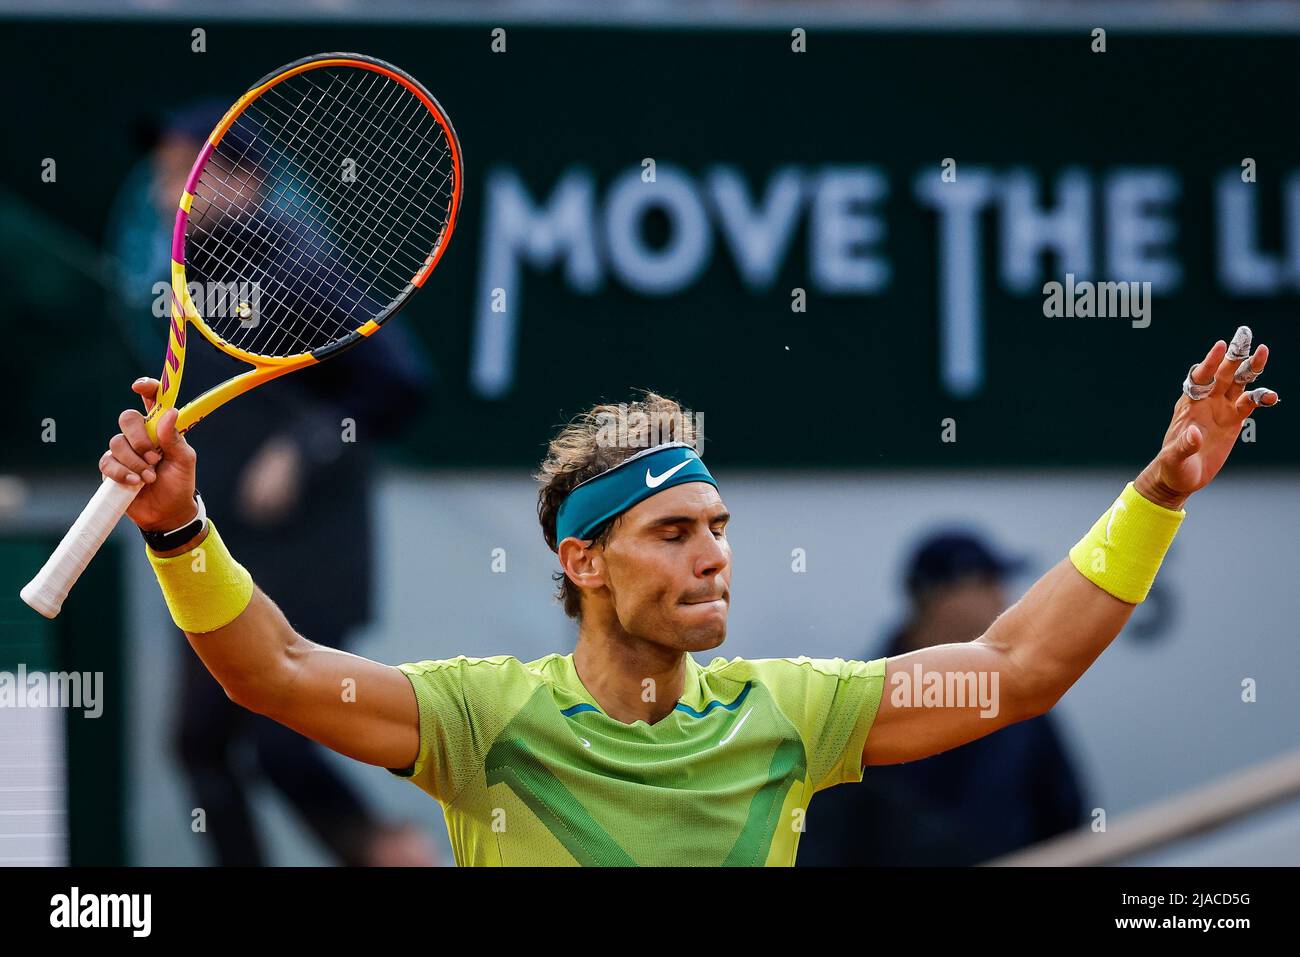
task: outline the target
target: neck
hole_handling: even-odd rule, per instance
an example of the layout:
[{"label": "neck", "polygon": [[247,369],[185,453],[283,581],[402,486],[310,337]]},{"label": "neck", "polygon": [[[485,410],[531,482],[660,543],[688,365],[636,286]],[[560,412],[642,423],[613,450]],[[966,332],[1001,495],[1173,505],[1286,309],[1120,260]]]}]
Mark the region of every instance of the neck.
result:
[{"label": "neck", "polygon": [[653,724],[671,712],[683,693],[685,678],[684,652],[648,642],[622,632],[618,636],[584,625],[580,627],[574,661],[581,683],[608,716],[626,724],[639,720]]}]

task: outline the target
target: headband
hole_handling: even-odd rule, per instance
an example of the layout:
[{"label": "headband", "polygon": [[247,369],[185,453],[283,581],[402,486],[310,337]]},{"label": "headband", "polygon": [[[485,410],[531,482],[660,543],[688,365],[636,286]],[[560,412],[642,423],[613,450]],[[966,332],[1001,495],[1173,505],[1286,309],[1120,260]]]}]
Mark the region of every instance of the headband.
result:
[{"label": "headband", "polygon": [[657,446],[638,453],[611,468],[575,486],[560,506],[557,517],[556,544],[569,537],[587,540],[600,525],[649,497],[674,486],[690,482],[705,482],[717,488],[717,483],[691,445],[680,441]]}]

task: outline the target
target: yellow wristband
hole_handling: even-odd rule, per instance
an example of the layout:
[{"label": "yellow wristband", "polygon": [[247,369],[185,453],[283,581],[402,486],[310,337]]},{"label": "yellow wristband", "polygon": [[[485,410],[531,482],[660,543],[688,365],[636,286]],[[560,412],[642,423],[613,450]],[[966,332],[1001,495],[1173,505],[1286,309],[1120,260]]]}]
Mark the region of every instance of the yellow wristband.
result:
[{"label": "yellow wristband", "polygon": [[200,544],[188,552],[170,557],[159,557],[146,546],[146,552],[154,569],[173,620],[183,631],[193,633],[210,632],[229,624],[248,606],[253,594],[253,582],[250,574],[229,554],[213,522],[209,519],[207,535]]},{"label": "yellow wristband", "polygon": [[1171,543],[1186,514],[1185,510],[1172,511],[1155,504],[1141,496],[1131,481],[1108,511],[1101,516],[1086,535],[1070,550],[1069,557],[1080,573],[1105,591],[1125,602],[1137,604],[1145,599]]}]

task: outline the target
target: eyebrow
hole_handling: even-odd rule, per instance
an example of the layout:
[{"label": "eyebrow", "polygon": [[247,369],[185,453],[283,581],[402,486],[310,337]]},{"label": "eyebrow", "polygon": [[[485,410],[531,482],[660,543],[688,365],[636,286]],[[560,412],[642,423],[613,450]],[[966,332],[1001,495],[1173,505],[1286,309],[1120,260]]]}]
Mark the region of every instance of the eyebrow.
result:
[{"label": "eyebrow", "polygon": [[[695,516],[683,515],[662,517],[646,524],[645,528],[651,529],[668,525],[682,525],[693,524],[696,520]],[[725,511],[712,516],[709,520],[710,525],[729,521],[731,514]]]}]

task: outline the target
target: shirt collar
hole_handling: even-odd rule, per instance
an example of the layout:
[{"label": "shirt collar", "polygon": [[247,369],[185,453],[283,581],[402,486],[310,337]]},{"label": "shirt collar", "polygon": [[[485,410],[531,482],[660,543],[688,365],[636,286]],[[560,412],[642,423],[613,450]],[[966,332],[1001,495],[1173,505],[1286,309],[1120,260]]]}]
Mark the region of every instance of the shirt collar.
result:
[{"label": "shirt collar", "polygon": [[[677,702],[697,711],[701,710],[707,701],[703,677],[704,670],[690,653],[684,653],[685,671],[682,695]],[[587,689],[579,677],[574,659],[573,652],[561,657],[564,677],[564,686],[568,697],[572,699],[571,704],[586,703],[603,715],[604,711]]]}]

